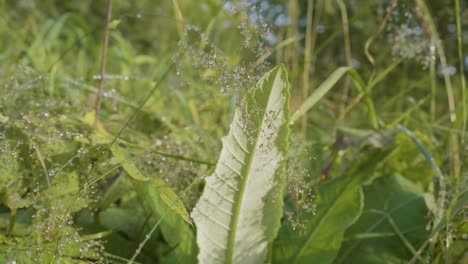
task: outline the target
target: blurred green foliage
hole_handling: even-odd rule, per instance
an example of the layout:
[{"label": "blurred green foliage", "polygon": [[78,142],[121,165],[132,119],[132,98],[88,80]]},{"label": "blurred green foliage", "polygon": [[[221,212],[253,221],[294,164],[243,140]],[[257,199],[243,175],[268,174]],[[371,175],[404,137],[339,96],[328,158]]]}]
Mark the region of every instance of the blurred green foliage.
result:
[{"label": "blurred green foliage", "polygon": [[[288,182],[282,231],[286,230],[271,248],[286,243],[294,248],[294,240],[282,239],[310,234],[310,241],[315,241],[312,255],[327,256],[327,261],[346,261],[352,255],[358,263],[376,263],[380,253],[396,263],[429,259],[437,263],[466,263],[466,225],[460,204],[466,201],[467,175],[467,147],[466,114],[468,107],[466,80],[468,40],[468,5],[460,0],[460,12],[456,14],[455,1],[423,1],[431,13],[424,13],[416,1],[400,1],[369,48],[376,64],[371,64],[364,52],[367,40],[378,30],[392,0],[366,1],[275,1],[210,0],[196,1],[114,1],[103,103],[99,129],[93,128],[89,119],[92,112],[99,78],[106,9],[104,1],[0,0],[0,263],[127,263],[134,255],[139,263],[156,263],[195,259],[194,226],[181,215],[192,210],[203,188],[200,178],[210,174],[222,148],[221,137],[227,133],[233,113],[243,95],[272,66],[284,62],[288,71],[292,96],[291,105],[293,113],[306,99],[302,89],[307,87],[309,96],[339,66],[352,66],[363,80],[363,92],[346,76],[307,113],[304,123],[291,124],[291,147],[287,170]],[[457,121],[450,122],[443,65],[427,20],[428,16],[434,21],[448,65],[447,73],[452,84]],[[395,129],[398,123],[408,127],[424,145],[444,175],[436,180],[434,170],[411,139]],[[342,236],[330,248],[321,235],[332,229]],[[122,150],[130,165],[122,166],[122,157],[108,150],[111,141]],[[355,199],[334,208],[328,197],[349,197]],[[314,223],[327,212],[336,216],[319,229]],[[373,127],[367,99],[374,105],[378,128]],[[357,214],[345,225],[332,224],[349,213]],[[279,250],[268,254],[269,260],[279,260],[288,255]],[[172,211],[165,196],[179,200],[184,203]],[[307,2],[314,2],[312,21],[307,20]],[[305,61],[305,46],[310,41],[311,61]],[[148,185],[133,174],[152,178]],[[441,179],[445,184],[444,197],[439,197]],[[437,209],[447,217],[437,223]],[[169,212],[164,223],[156,226],[164,213]],[[366,181],[356,181],[364,170]],[[436,208],[438,199],[443,199],[442,208]],[[344,193],[332,193],[338,185]],[[311,34],[307,35],[307,25],[312,25]],[[420,258],[413,255],[421,248]],[[161,185],[169,191],[160,193]],[[381,157],[375,153],[390,153]]]}]

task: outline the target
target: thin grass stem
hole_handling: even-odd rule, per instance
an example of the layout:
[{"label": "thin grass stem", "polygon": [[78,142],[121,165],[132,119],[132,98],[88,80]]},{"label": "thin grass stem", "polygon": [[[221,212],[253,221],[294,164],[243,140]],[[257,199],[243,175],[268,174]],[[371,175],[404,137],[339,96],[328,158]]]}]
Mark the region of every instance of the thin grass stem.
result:
[{"label": "thin grass stem", "polygon": [[[312,31],[316,29],[312,29],[313,25],[313,12],[314,0],[308,0],[307,5],[307,21],[306,32],[304,53],[304,61],[302,77],[302,94],[303,98],[307,98],[309,94],[309,79],[311,59],[312,39]],[[307,125],[307,115],[303,115],[301,122],[301,134],[304,139],[306,137]]]},{"label": "thin grass stem", "polygon": [[[349,22],[346,5],[344,4],[343,0],[337,0],[337,2],[341,12],[342,23],[345,55],[346,65],[351,68],[352,64],[351,45],[350,39],[349,26]],[[344,81],[342,99],[342,103],[340,107],[340,116],[345,114],[344,112],[348,98],[349,89],[350,81],[350,77],[346,76]]]},{"label": "thin grass stem", "polygon": [[[465,73],[463,53],[462,32],[461,14],[460,5],[461,0],[454,0],[455,4],[455,13],[457,33],[458,58],[459,62],[460,79],[462,96],[462,119],[461,130],[466,131],[467,124],[468,120],[468,101],[466,87]],[[465,136],[463,134],[461,138],[461,143],[463,144],[465,140]]]},{"label": "thin grass stem", "polygon": [[110,26],[112,7],[112,0],[107,0],[106,17],[106,22],[104,35],[103,48],[101,62],[100,78],[98,87],[98,91],[97,96],[95,108],[95,118],[93,126],[95,128],[97,128],[97,123],[98,125],[101,110],[103,91],[103,87],[105,76],[105,72],[107,59],[108,49],[108,45]]}]

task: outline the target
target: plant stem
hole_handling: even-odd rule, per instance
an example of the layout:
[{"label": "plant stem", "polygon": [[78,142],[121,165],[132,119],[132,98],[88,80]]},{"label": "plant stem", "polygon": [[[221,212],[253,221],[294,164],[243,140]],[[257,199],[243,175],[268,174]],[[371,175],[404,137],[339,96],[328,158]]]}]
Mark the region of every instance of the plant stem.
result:
[{"label": "plant stem", "polygon": [[[352,56],[351,55],[351,47],[349,31],[349,21],[346,6],[343,1],[344,0],[337,0],[337,2],[340,8],[342,20],[343,33],[346,63],[348,67],[351,67]],[[343,86],[342,105],[341,103],[340,110],[340,115],[344,113],[346,107],[346,103],[348,99],[349,88],[350,82],[350,78],[351,77],[347,76],[345,78],[345,82]]]},{"label": "plant stem", "polygon": [[104,36],[103,49],[101,61],[100,79],[99,82],[96,102],[95,109],[95,118],[94,122],[93,127],[96,128],[99,121],[99,119],[101,108],[103,92],[103,85],[105,77],[105,71],[107,59],[108,47],[108,43],[110,26],[111,14],[112,4],[112,0],[107,0],[106,22]]},{"label": "plant stem", "polygon": [[[311,58],[312,35],[312,31],[313,21],[312,22],[313,14],[313,10],[314,0],[308,0],[307,9],[307,22],[306,33],[305,46],[304,65],[302,79],[302,96],[304,99],[308,97],[309,91],[309,78]],[[301,123],[301,133],[304,139],[306,137],[307,123],[307,115],[303,115]]]},{"label": "plant stem", "polygon": [[[285,40],[297,38],[299,25],[300,14],[299,1],[297,0],[290,0],[287,6],[288,13],[290,14],[291,20],[291,25],[287,28]],[[289,74],[292,76],[299,76],[298,72],[300,67],[298,57],[298,52],[300,49],[300,42],[293,42],[290,46],[285,48],[284,53],[285,53],[284,60],[291,69]]]},{"label": "plant stem", "polygon": [[[425,0],[416,0],[417,6],[421,9],[420,16],[426,29],[435,45],[435,48],[439,57],[442,68],[442,73],[446,88],[449,110],[450,121],[453,127],[457,127],[457,116],[454,96],[452,84],[448,70],[448,65],[443,44],[437,31],[436,26]],[[458,138],[455,134],[451,133],[449,141],[449,149],[451,156],[451,173],[454,177],[457,186],[461,179],[461,168]]]},{"label": "plant stem", "polygon": [[398,4],[398,0],[393,0],[389,8],[388,9],[386,14],[377,31],[366,41],[365,46],[365,54],[367,58],[372,65],[374,65],[375,61],[369,50],[370,46],[374,41],[383,31],[385,27],[387,22],[391,15],[393,11],[397,6]]},{"label": "plant stem", "polygon": [[177,24],[176,22],[178,34],[181,41],[185,41],[184,32],[185,23],[184,22],[184,17],[182,11],[178,2],[178,0],[172,0],[173,5],[174,9],[174,13],[176,18],[177,18]]},{"label": "plant stem", "polygon": [[[437,97],[437,86],[436,77],[437,79],[436,72],[436,67],[435,50],[430,49],[430,76],[431,96],[430,115],[430,119],[431,123],[434,123],[436,119],[436,115]],[[431,42],[431,46],[433,45]]]},{"label": "plant stem", "polygon": [[[457,32],[457,41],[458,51],[459,63],[460,77],[462,93],[462,122],[461,127],[463,131],[466,131],[468,115],[468,101],[466,87],[466,83],[464,71],[463,52],[462,34],[461,15],[460,4],[460,0],[455,0],[455,13]],[[464,133],[461,138],[461,142],[463,145],[465,138]]]}]

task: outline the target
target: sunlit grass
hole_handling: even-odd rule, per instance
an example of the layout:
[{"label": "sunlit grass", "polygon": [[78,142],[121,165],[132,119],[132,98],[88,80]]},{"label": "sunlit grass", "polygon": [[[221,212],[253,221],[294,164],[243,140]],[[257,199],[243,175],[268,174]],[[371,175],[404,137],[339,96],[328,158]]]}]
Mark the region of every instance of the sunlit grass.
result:
[{"label": "sunlit grass", "polygon": [[[431,232],[430,236],[411,237],[411,230],[400,229],[406,218],[382,208],[358,209],[352,212],[360,218],[354,230],[342,227],[343,245],[337,260],[347,256],[349,240],[377,235],[373,232],[354,234],[370,211],[384,218],[382,228],[391,227],[405,253],[394,257],[403,260],[463,261],[463,231],[457,205],[463,201],[467,183],[466,131],[468,102],[465,77],[466,25],[462,15],[467,6],[461,0],[446,4],[435,1],[400,2],[381,30],[377,30],[388,9],[387,2],[363,1],[356,5],[345,1],[292,1],[284,5],[266,1],[177,1],[138,1],[133,4],[114,0],[99,129],[94,129],[88,118],[95,108],[95,96],[98,88],[105,20],[105,4],[94,1],[40,2],[23,0],[15,2],[0,1],[0,151],[0,261],[8,263],[23,263],[88,261],[118,263],[134,262],[149,263],[180,260],[176,239],[172,240],[168,230],[196,234],[194,223],[175,220],[174,212],[157,203],[158,188],[147,191],[147,186],[135,182],[108,148],[114,144],[124,149],[133,165],[143,174],[164,182],[189,213],[194,208],[204,186],[202,179],[212,173],[222,147],[222,137],[228,133],[233,114],[245,94],[267,70],[283,62],[288,70],[291,94],[291,149],[288,160],[283,229],[291,225],[296,235],[311,232],[317,208],[328,209],[320,192],[359,173],[357,164],[370,160],[375,163],[366,183],[352,185],[365,197],[368,190],[390,176],[416,197],[426,196],[426,205],[419,207],[428,217],[421,220]],[[280,261],[277,242],[271,244],[267,260]],[[374,35],[368,50],[373,62],[365,54],[365,43]],[[414,141],[402,139],[401,129]],[[455,12],[454,21],[445,14]]]}]

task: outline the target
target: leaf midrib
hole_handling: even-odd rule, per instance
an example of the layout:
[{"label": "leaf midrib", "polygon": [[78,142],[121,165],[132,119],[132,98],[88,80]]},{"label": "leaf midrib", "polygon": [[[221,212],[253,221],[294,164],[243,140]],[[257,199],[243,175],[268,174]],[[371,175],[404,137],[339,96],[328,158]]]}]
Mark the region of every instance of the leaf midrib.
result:
[{"label": "leaf midrib", "polygon": [[[236,201],[236,206],[233,220],[231,226],[231,231],[228,246],[227,263],[231,264],[233,259],[234,248],[238,222],[239,218],[239,213],[243,203],[239,202],[242,201],[244,196],[244,193],[247,181],[251,173],[250,171],[257,148],[258,143],[265,121],[267,110],[263,114],[262,119],[260,123],[260,128],[257,133],[252,151],[249,154],[247,166],[247,174],[244,178],[241,183],[241,187],[238,194]],[[278,81],[278,77],[281,76],[282,70],[280,67],[276,72],[272,86],[268,95],[267,103],[265,109],[269,109],[271,96],[273,92],[273,90],[276,86]]]}]

